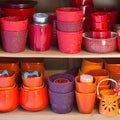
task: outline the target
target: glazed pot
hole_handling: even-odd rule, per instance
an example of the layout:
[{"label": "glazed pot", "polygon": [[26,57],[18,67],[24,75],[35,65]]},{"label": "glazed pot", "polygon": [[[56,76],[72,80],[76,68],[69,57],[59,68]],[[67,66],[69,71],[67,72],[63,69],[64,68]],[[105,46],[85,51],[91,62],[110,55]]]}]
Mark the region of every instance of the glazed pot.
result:
[{"label": "glazed pot", "polygon": [[92,112],[94,108],[96,95],[96,92],[90,93],[82,93],[75,91],[77,105],[79,112],[83,114],[88,114],[92,113]]},{"label": "glazed pot", "polygon": [[86,5],[93,4],[93,0],[72,0],[72,6],[79,7],[82,5]]},{"label": "glazed pot", "polygon": [[83,30],[82,30],[78,32],[64,32],[57,30],[57,34],[58,42],[59,49],[61,52],[71,54],[72,53],[76,53],[80,52],[81,48],[82,40],[82,36]]},{"label": "glazed pot", "polygon": [[24,89],[23,85],[20,89],[20,106],[24,109],[30,111],[36,111],[44,109],[47,105],[48,104],[48,100],[47,89],[44,85],[44,87],[38,87],[36,90],[33,86],[33,89],[29,89],[29,87],[25,87]]},{"label": "glazed pot", "polygon": [[[10,87],[14,86],[15,82],[15,72],[9,71],[8,72],[9,75],[7,76],[0,76],[0,87]],[[0,70],[1,73],[3,70]]]},{"label": "glazed pot", "polygon": [[89,37],[88,33],[87,32],[83,34],[83,41],[84,49],[90,52],[95,53],[109,53],[115,51],[117,48],[117,34],[115,32],[111,32],[111,37],[106,39],[101,38],[103,39],[98,39]]},{"label": "glazed pot", "polygon": [[6,112],[14,110],[18,105],[19,103],[18,89],[17,85],[13,85],[12,87],[2,88],[0,88],[0,97],[1,95],[0,100],[0,112]]},{"label": "glazed pot", "polygon": [[103,60],[99,58],[86,58],[82,59],[81,71],[82,73],[86,73],[90,71],[91,70],[98,69],[102,69],[103,65]]},{"label": "glazed pot", "polygon": [[[49,90],[53,91],[51,92],[60,93],[66,93],[70,92],[74,90],[74,76],[70,75],[71,74],[67,74],[63,73],[65,74],[55,74],[49,77],[48,80],[48,84]],[[53,81],[59,78],[59,79],[63,79],[67,80],[65,79],[69,80],[69,82],[61,83],[56,83]]]},{"label": "glazed pot", "polygon": [[53,112],[60,114],[63,114],[71,112],[73,107],[74,99],[74,92],[73,91],[68,93],[56,93],[49,90],[50,105]]},{"label": "glazed pot", "polygon": [[91,93],[96,91],[96,84],[94,81],[93,83],[91,82],[85,83],[87,82],[80,82],[80,76],[76,76],[75,78],[75,82],[76,90],[77,92],[86,93]]},{"label": "glazed pot", "polygon": [[[24,86],[31,87],[39,87],[43,85],[43,73],[40,73],[39,71],[39,75],[41,76],[35,77],[30,77],[24,78],[24,72],[22,75],[22,79]],[[28,72],[31,73],[32,73],[32,71]]]},{"label": "glazed pot", "polygon": [[67,22],[78,22],[82,20],[82,16],[83,14],[82,9],[75,7],[65,7],[61,8],[57,8],[56,10],[56,14],[57,20]]},{"label": "glazed pot", "polygon": [[15,31],[9,31],[3,30],[1,31],[2,41],[2,46],[4,51],[11,53],[16,53],[24,51],[26,47],[27,35],[28,31],[27,30],[23,31],[13,32]]},{"label": "glazed pot", "polygon": [[30,44],[30,48],[35,51],[45,51],[49,49],[50,47],[51,40],[52,30],[52,25],[50,24],[30,24],[29,27],[29,32]]}]

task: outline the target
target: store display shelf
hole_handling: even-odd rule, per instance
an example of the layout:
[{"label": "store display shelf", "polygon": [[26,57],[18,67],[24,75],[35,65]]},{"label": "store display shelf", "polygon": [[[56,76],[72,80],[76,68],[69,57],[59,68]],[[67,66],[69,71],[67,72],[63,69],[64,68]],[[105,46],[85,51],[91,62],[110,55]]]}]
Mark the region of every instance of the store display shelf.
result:
[{"label": "store display shelf", "polygon": [[33,57],[35,58],[36,57],[43,58],[41,57],[46,58],[97,58],[95,57],[100,58],[120,58],[120,52],[118,51],[113,52],[109,53],[101,53],[103,54],[97,53],[91,53],[84,50],[82,50],[78,53],[74,54],[70,54],[62,53],[56,48],[52,47],[47,51],[33,51],[28,48],[27,48],[22,52],[16,53],[12,53],[4,52],[1,48],[0,51],[0,57],[16,57],[20,58],[24,57],[23,58],[27,57],[31,58],[30,57],[34,58]]}]

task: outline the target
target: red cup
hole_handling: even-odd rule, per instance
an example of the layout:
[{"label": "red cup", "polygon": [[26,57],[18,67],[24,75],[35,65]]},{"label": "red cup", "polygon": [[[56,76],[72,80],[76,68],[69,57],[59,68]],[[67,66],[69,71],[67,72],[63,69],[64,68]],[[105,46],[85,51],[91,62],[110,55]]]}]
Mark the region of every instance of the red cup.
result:
[{"label": "red cup", "polygon": [[92,30],[95,31],[107,31],[108,30],[108,26],[107,21],[105,22],[92,22]]},{"label": "red cup", "polygon": [[82,16],[83,14],[82,9],[75,7],[65,7],[61,8],[57,8],[56,10],[56,14],[57,20],[67,22],[77,22],[82,20]]},{"label": "red cup", "polygon": [[80,52],[81,49],[82,37],[83,30],[82,30],[79,32],[64,32],[57,30],[58,43],[59,49],[59,50],[64,53],[76,53]]},{"label": "red cup", "polygon": [[72,0],[72,6],[79,7],[83,5],[86,5],[93,4],[93,0]]},{"label": "red cup", "polygon": [[89,37],[94,38],[110,38],[111,34],[111,32],[109,31],[90,31],[88,32],[89,36]]},{"label": "red cup", "polygon": [[40,24],[42,25],[38,24],[39,25],[34,24],[30,24],[29,26],[29,30],[30,44],[30,48],[35,51],[45,51],[49,49],[50,47],[51,38],[52,32],[52,25],[50,24]]},{"label": "red cup", "polygon": [[91,14],[92,20],[94,22],[106,22],[107,20],[107,14],[104,12],[95,12]]},{"label": "red cup", "polygon": [[117,43],[118,49],[120,52],[120,36],[117,37]]}]

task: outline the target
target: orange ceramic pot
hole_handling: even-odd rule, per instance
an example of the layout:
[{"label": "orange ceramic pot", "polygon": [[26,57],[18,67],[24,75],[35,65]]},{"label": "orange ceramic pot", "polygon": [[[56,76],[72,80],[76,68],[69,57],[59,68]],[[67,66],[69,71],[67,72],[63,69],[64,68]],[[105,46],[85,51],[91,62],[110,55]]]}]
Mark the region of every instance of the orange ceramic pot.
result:
[{"label": "orange ceramic pot", "polygon": [[98,69],[102,69],[103,65],[103,60],[98,58],[85,58],[82,60],[81,71],[84,73],[86,73],[91,70]]},{"label": "orange ceramic pot", "polygon": [[14,110],[18,105],[19,103],[18,88],[16,85],[11,86],[13,87],[2,88],[4,89],[0,88],[0,112],[6,112]]},{"label": "orange ceramic pot", "polygon": [[36,111],[41,110],[47,106],[48,102],[48,96],[47,89],[45,86],[42,88],[40,87],[37,89],[32,88],[34,89],[30,89],[26,87],[25,88],[23,87],[20,88],[20,103],[21,107],[25,109],[25,110],[32,111]]},{"label": "orange ceramic pot", "polygon": [[[0,79],[0,87],[12,87],[15,83],[15,72],[10,72],[12,71],[9,72],[8,70],[9,76],[1,76]],[[1,73],[3,71],[1,70],[0,70]]]},{"label": "orange ceramic pot", "polygon": [[41,72],[39,77],[29,77],[31,78],[27,77],[29,78],[24,78],[23,73],[22,75],[22,79],[24,86],[31,87],[39,87],[43,85],[43,72],[42,74]]},{"label": "orange ceramic pot", "polygon": [[[98,69],[96,70],[92,70],[87,73],[91,75],[94,77],[94,78],[96,82],[97,85],[102,79],[109,78],[109,72],[107,70],[103,69]],[[106,85],[110,82],[109,81],[105,81],[100,84],[102,85]]]},{"label": "orange ceramic pot", "polygon": [[79,112],[85,114],[89,114],[93,111],[95,102],[96,94],[96,92],[90,93],[82,93],[75,91],[77,105]]},{"label": "orange ceramic pot", "polygon": [[29,59],[25,58],[27,59],[22,59],[21,62],[21,69],[23,72],[28,71],[32,71],[36,70],[39,71],[44,72],[44,64],[43,59],[35,58]]},{"label": "orange ceramic pot", "polygon": [[110,84],[106,84],[108,85],[100,85],[99,87],[99,91],[106,89],[109,89],[110,88]]},{"label": "orange ceramic pot", "polygon": [[75,84],[77,93],[78,92],[87,93],[91,93],[96,91],[96,83],[95,82],[93,83],[88,82],[90,83],[82,82],[80,82],[80,76],[76,76],[75,79]]}]

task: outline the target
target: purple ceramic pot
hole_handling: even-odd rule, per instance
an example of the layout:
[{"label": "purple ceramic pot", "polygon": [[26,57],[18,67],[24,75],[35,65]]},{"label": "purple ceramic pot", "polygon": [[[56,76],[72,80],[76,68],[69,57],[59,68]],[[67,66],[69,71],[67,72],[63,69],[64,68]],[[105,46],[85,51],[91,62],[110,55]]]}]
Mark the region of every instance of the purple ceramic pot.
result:
[{"label": "purple ceramic pot", "polygon": [[50,103],[52,111],[59,114],[63,114],[71,112],[73,107],[74,101],[74,91],[68,93],[62,94],[56,93],[49,90],[49,95]]},{"label": "purple ceramic pot", "polygon": [[[69,74],[64,74],[66,73],[62,74],[57,74],[53,75],[48,78],[48,84],[49,90],[53,91],[51,92],[60,93],[68,93],[74,90],[74,76]],[[70,81],[66,83],[55,83],[54,80],[59,79],[61,78],[67,79]]]}]

